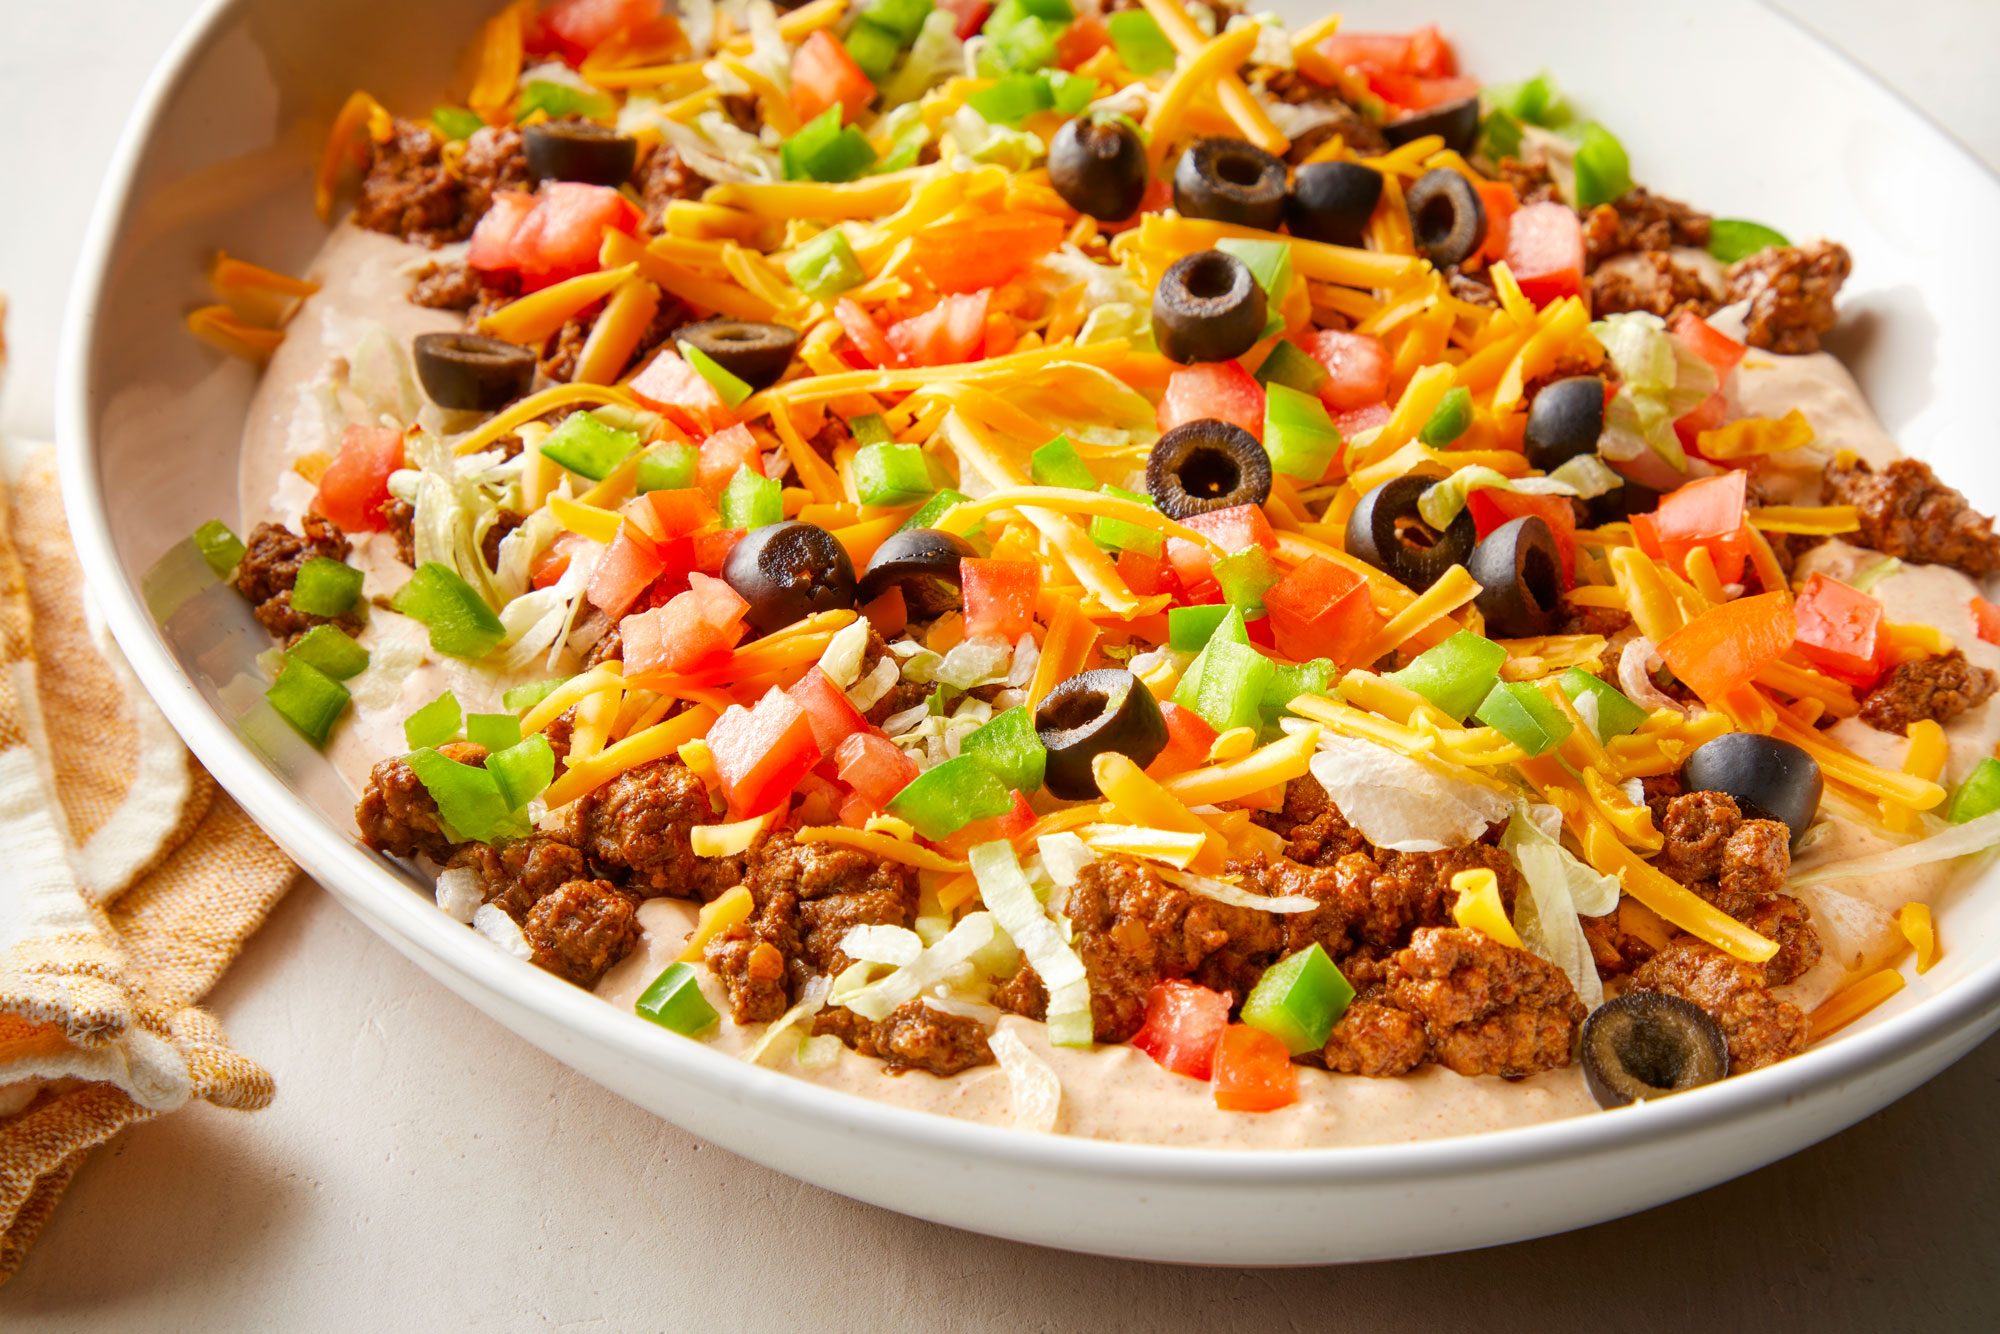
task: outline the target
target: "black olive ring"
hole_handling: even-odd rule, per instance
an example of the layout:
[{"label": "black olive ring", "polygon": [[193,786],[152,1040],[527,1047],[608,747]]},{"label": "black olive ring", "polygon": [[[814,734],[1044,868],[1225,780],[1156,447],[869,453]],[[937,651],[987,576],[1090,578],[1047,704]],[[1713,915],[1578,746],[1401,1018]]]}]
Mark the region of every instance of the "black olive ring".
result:
[{"label": "black olive ring", "polygon": [[1273,483],[1269,457],[1254,435],[1232,423],[1206,418],[1181,424],[1165,433],[1153,446],[1147,463],[1148,492],[1162,513],[1177,521],[1210,511],[1265,503]]},{"label": "black olive ring", "polygon": [[1475,601],[1490,637],[1523,638],[1548,634],[1560,618],[1562,586],[1560,552],[1550,526],[1539,516],[1527,515],[1506,522],[1478,541],[1467,563],[1468,571],[1482,587]]},{"label": "black olive ring", "polygon": [[961,560],[977,555],[973,547],[962,537],[936,529],[916,528],[895,532],[875,550],[859,582],[859,598],[867,603],[895,588],[902,590],[907,616],[917,620],[932,619],[962,606]]},{"label": "black olive ring", "polygon": [[749,605],[744,619],[759,632],[771,633],[822,611],[852,608],[855,604],[857,582],[851,560],[843,545],[824,528],[797,521],[787,521],[752,529],[734,545],[723,565],[722,578]]},{"label": "black olive ring", "polygon": [[1130,671],[1120,668],[1101,668],[1080,673],[1056,685],[1036,709],[1034,722],[1047,754],[1045,785],[1052,794],[1065,800],[1084,800],[1100,795],[1092,766],[1099,753],[1118,752],[1144,768],[1165,748],[1169,737],[1161,709],[1147,687]]},{"label": "black olive ring", "polygon": [[1364,495],[1349,518],[1346,533],[1346,549],[1419,593],[1428,588],[1451,567],[1463,564],[1474,547],[1477,530],[1469,509],[1463,509],[1441,534],[1422,519],[1417,504],[1435,480],[1420,476],[1403,476],[1381,484]]},{"label": "black olive ring", "polygon": [[532,349],[492,337],[462,332],[436,332],[417,335],[412,346],[415,369],[426,394],[441,407],[454,410],[492,412],[525,395],[532,386],[537,362]]}]

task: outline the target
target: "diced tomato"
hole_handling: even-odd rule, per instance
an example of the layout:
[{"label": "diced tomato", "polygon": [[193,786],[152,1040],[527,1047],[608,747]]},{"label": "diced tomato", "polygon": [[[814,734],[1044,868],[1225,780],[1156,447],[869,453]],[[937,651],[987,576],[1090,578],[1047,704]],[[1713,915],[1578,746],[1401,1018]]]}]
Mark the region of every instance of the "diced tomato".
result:
[{"label": "diced tomato", "polygon": [[1681,311],[1669,325],[1671,334],[1692,352],[1710,365],[1720,380],[1725,380],[1747,354],[1747,346],[1717,331],[1704,319],[1691,311]]},{"label": "diced tomato", "polygon": [[1191,709],[1164,700],[1159,706],[1168,731],[1167,745],[1147,767],[1146,772],[1153,777],[1162,778],[1192,769],[1204,763],[1217,736],[1216,730]]},{"label": "diced tomato", "polygon": [[1275,650],[1277,646],[1274,632],[1268,615],[1251,617],[1246,620],[1245,627],[1246,634],[1251,644],[1266,650]]},{"label": "diced tomato", "polygon": [[628,676],[643,673],[681,673],[704,666],[728,653],[746,632],[742,620],[748,604],[723,581],[697,572],[689,575],[690,587],[659,608],[625,617],[620,623],[624,669]]},{"label": "diced tomato", "polygon": [[579,64],[590,51],[616,35],[658,19],[662,8],[661,0],[556,0],[528,29],[526,44],[531,54],[555,54],[572,64]]},{"label": "diced tomato", "polygon": [[1653,515],[1653,530],[1665,559],[1684,569],[1686,554],[1696,546],[1709,546],[1719,578],[1726,583],[1739,580],[1750,545],[1744,533],[1747,473],[1731,471],[1687,483],[1662,498]]},{"label": "diced tomato", "polygon": [[745,529],[729,528],[696,533],[691,537],[693,569],[712,576],[718,575],[735,545],[743,537]]},{"label": "diced tomato", "polygon": [[980,352],[980,358],[990,359],[1007,355],[1015,349],[1019,340],[1019,332],[1012,318],[1002,313],[989,313],[986,317]]},{"label": "diced tomato", "polygon": [[835,317],[861,357],[865,367],[894,366],[901,361],[880,326],[866,310],[850,298],[842,297],[835,304]]},{"label": "diced tomato", "polygon": [[1487,231],[1478,256],[1489,264],[1506,258],[1510,244],[1512,218],[1519,208],[1518,195],[1509,183],[1498,181],[1480,181],[1477,186],[1487,218]]},{"label": "diced tomato", "polygon": [[1562,568],[1563,586],[1568,589],[1574,582],[1575,538],[1575,510],[1568,497],[1530,495],[1494,489],[1472,491],[1468,498],[1468,506],[1474,518],[1477,535],[1481,538],[1512,519],[1532,515],[1542,518],[1548,524],[1555,539]]},{"label": "diced tomato", "polygon": [[1214,1053],[1212,1080],[1216,1107],[1231,1111],[1266,1112],[1284,1107],[1298,1100],[1297,1073],[1285,1044],[1271,1033],[1243,1024],[1231,1024],[1224,1030]]},{"label": "diced tomato", "polygon": [[831,756],[843,741],[865,729],[868,722],[819,666],[809,668],[786,693],[805,710],[811,722],[816,744],[823,755]]},{"label": "diced tomato", "polygon": [[1510,218],[1504,260],[1524,295],[1538,307],[1581,292],[1585,258],[1581,224],[1575,212],[1559,201],[1550,200],[1522,207]]},{"label": "diced tomato", "polygon": [[1369,89],[1389,105],[1414,114],[1476,96],[1479,90],[1478,81],[1468,78],[1427,78],[1405,73],[1370,69],[1362,72]]},{"label": "diced tomato", "polygon": [[627,385],[633,394],[652,407],[663,411],[698,432],[716,430],[733,420],[733,414],[714,387],[688,364],[673,347],[662,347]]},{"label": "diced tomato", "polygon": [[2000,644],[2000,606],[1979,596],[1974,596],[1970,603],[1970,612],[1974,621],[1978,638],[1990,643]]},{"label": "diced tomato", "polygon": [[744,818],[777,807],[788,799],[793,789],[820,758],[808,713],[795,701],[774,686],[750,709],[732,705],[711,727],[706,737],[732,818]]},{"label": "diced tomato", "polygon": [[403,434],[395,428],[348,425],[343,432],[339,452],[323,474],[313,504],[314,510],[346,531],[381,531],[389,526],[381,511],[391,498],[388,486],[389,476],[404,465]]},{"label": "diced tomato", "polygon": [[534,198],[534,205],[506,237],[506,261],[493,268],[512,268],[519,271],[523,289],[533,290],[598,269],[598,251],[607,232],[637,233],[640,216],[637,205],[608,186],[587,186],[575,180],[549,180]]},{"label": "diced tomato", "polygon": [[1704,431],[1716,429],[1724,424],[1727,414],[1726,400],[1720,392],[1713,392],[1689,413],[1673,422],[1675,433],[1684,449],[1699,456],[1699,436]]},{"label": "diced tomato", "polygon": [[990,0],[937,0],[937,7],[953,15],[956,20],[955,35],[963,42],[978,33],[992,11]]},{"label": "diced tomato", "polygon": [[1387,423],[1393,415],[1392,409],[1385,401],[1370,404],[1338,412],[1333,415],[1333,422],[1343,440],[1348,440],[1365,431],[1373,430]]},{"label": "diced tomato", "polygon": [[886,332],[887,341],[903,363],[918,366],[957,364],[970,360],[979,352],[983,341],[990,292],[983,290],[974,293],[945,296],[929,310],[893,324]]},{"label": "diced tomato", "polygon": [[534,196],[524,191],[509,190],[497,192],[476,226],[471,238],[467,254],[467,264],[474,269],[488,271],[516,269],[519,265],[515,257],[514,238],[535,206]]},{"label": "diced tomato", "polygon": [[940,292],[966,294],[1008,282],[1061,243],[1065,229],[1062,219],[1050,214],[1029,212],[990,214],[925,228],[913,237],[912,260]]},{"label": "diced tomato", "polygon": [[1435,24],[1426,24],[1410,34],[1406,57],[1407,69],[1417,75],[1430,78],[1447,78],[1457,74],[1458,68],[1454,50]]},{"label": "diced tomato", "polygon": [[558,582],[568,570],[575,548],[584,540],[573,534],[564,533],[535,557],[530,566],[530,577],[531,587],[538,589],[549,587]]},{"label": "diced tomato", "polygon": [[1264,430],[1266,392],[1253,376],[1236,361],[1192,364],[1173,371],[1157,411],[1157,423],[1162,433],[1192,420],[1217,419],[1238,425],[1260,440]]},{"label": "diced tomato", "polygon": [[1340,68],[1374,68],[1384,70],[1413,72],[1411,58],[1411,36],[1407,34],[1344,32],[1335,33],[1320,44],[1319,50],[1331,63]]},{"label": "diced tomato", "polygon": [[1040,584],[1040,568],[1034,561],[970,558],[961,560],[961,589],[964,606],[964,623],[967,636],[995,634],[1016,638],[1030,630]]},{"label": "diced tomato", "polygon": [[665,569],[665,561],[656,542],[632,524],[624,523],[591,575],[586,592],[589,603],[614,619],[618,618]]},{"label": "diced tomato", "polygon": [[707,437],[699,446],[697,466],[697,482],[707,496],[718,496],[740,469],[747,468],[755,475],[763,475],[762,453],[755,437],[745,425],[737,424]]},{"label": "diced tomato", "polygon": [[1386,397],[1391,375],[1391,359],[1383,342],[1371,336],[1336,330],[1320,330],[1303,339],[1304,349],[1316,358],[1328,372],[1329,378],[1319,391],[1320,397],[1335,413],[1381,403]]},{"label": "diced tomato", "polygon": [[1848,585],[1815,572],[1808,581],[1792,606],[1797,629],[1795,645],[1799,653],[1825,673],[1859,687],[1873,684],[1883,669],[1877,655],[1877,637],[1884,609],[1876,599]]},{"label": "diced tomato", "polygon": [[656,540],[663,541],[687,536],[716,522],[717,512],[706,493],[696,488],[671,488],[652,491],[629,502],[621,511],[626,518],[646,528]]},{"label": "diced tomato", "polygon": [[1172,980],[1154,985],[1148,993],[1145,1023],[1131,1039],[1131,1045],[1152,1057],[1165,1070],[1201,1081],[1211,1078],[1217,1047],[1227,1026],[1232,996],[1187,981]]},{"label": "diced tomato", "polygon": [[810,121],[831,106],[841,105],[843,121],[854,121],[865,111],[875,95],[875,86],[836,37],[822,28],[814,32],[803,41],[794,54],[791,69],[791,97],[800,121]]},{"label": "diced tomato", "polygon": [[1062,69],[1073,70],[1099,51],[1110,45],[1109,30],[1101,18],[1086,14],[1078,17],[1064,30],[1056,45],[1057,62]]},{"label": "diced tomato", "polygon": [[1299,662],[1326,656],[1340,666],[1348,664],[1381,624],[1364,580],[1352,571],[1317,555],[1291,569],[1265,593],[1265,605],[1275,648],[1285,656]]},{"label": "diced tomato", "polygon": [[[1277,545],[1276,534],[1259,506],[1245,505],[1193,515],[1182,523],[1207,535],[1226,553],[1234,554],[1255,544],[1272,551]],[[1167,557],[1190,603],[1217,601],[1219,597],[1209,595],[1217,589],[1211,571],[1212,558],[1206,549],[1191,541],[1169,537],[1167,544]]]},{"label": "diced tomato", "polygon": [[1728,601],[1699,615],[1657,645],[1657,653],[1678,678],[1711,707],[1783,655],[1794,644],[1797,630],[1788,593],[1774,592]]},{"label": "diced tomato", "polygon": [[1116,564],[1119,576],[1136,595],[1149,596],[1164,593],[1171,595],[1178,590],[1178,582],[1171,567],[1164,558],[1128,548],[1120,552]]},{"label": "diced tomato", "polygon": [[890,800],[918,775],[918,767],[902,750],[884,736],[870,731],[859,731],[841,740],[833,754],[838,777],[875,811],[885,808]]}]

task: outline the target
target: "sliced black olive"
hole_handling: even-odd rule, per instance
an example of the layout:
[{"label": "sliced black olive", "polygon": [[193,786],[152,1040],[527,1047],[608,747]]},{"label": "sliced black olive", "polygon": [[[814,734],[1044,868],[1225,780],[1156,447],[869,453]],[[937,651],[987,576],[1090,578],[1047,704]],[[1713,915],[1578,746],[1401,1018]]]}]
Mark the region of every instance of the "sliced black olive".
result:
[{"label": "sliced black olive", "polygon": [[1283,217],[1286,194],[1286,166],[1281,159],[1245,141],[1226,138],[1199,139],[1181,155],[1173,176],[1175,209],[1184,217],[1208,219],[1264,230],[1275,230]]},{"label": "sliced black olive", "polygon": [[1245,262],[1223,251],[1208,250],[1184,256],[1167,269],[1156,288],[1152,308],[1155,341],[1162,354],[1181,364],[1226,361],[1241,355],[1261,337],[1267,320],[1267,298]]},{"label": "sliced black olive", "polygon": [[749,605],[745,618],[751,626],[764,633],[774,632],[817,612],[854,607],[857,583],[850,557],[837,539],[823,528],[797,521],[788,521],[749,530],[733,547],[723,566],[722,577]]},{"label": "sliced black olive", "polygon": [[1602,1107],[1611,1108],[1690,1089],[1722,1079],[1730,1072],[1726,1038],[1712,1016],[1685,999],[1656,992],[1632,991],[1603,1003],[1586,1018],[1581,1033],[1581,1057],[1588,1088]]},{"label": "sliced black olive", "polygon": [[1477,141],[1481,122],[1479,100],[1473,97],[1419,112],[1385,124],[1380,128],[1384,138],[1391,146],[1399,146],[1428,135],[1439,135],[1444,138],[1446,147],[1462,154],[1471,152]]},{"label": "sliced black olive", "polygon": [[1137,212],[1149,180],[1146,146],[1127,120],[1091,114],[1065,123],[1050,143],[1047,166],[1051,186],[1072,207],[1102,221],[1122,221]]},{"label": "sliced black olive", "polygon": [[1585,502],[1588,520],[1594,526],[1623,521],[1638,513],[1650,513],[1657,508],[1661,492],[1628,479],[1612,490]]},{"label": "sliced black olive", "polygon": [[1508,521],[1477,542],[1466,565],[1482,590],[1475,601],[1490,636],[1501,638],[1523,638],[1550,633],[1560,616],[1561,574],[1560,553],[1549,525],[1539,516],[1528,515]]},{"label": "sliced black olive", "polygon": [[1547,472],[1574,458],[1595,452],[1605,424],[1605,383],[1601,377],[1585,375],[1556,380],[1539,389],[1531,402],[1523,436],[1525,457],[1534,468]]},{"label": "sliced black olive", "polygon": [[1733,796],[1745,817],[1778,820],[1788,826],[1795,846],[1818,811],[1825,787],[1818,762],[1802,748],[1782,740],[1751,732],[1735,732],[1722,735],[1695,748],[1681,766],[1680,779],[1684,791],[1716,791]]},{"label": "sliced black olive", "polygon": [[918,620],[932,619],[962,606],[960,561],[977,554],[972,546],[962,537],[935,529],[915,528],[893,534],[877,548],[859,582],[859,597],[867,603],[894,588],[901,588],[908,616]]},{"label": "sliced black olive", "polygon": [[1415,590],[1425,590],[1453,566],[1463,564],[1474,547],[1477,529],[1469,509],[1463,509],[1443,533],[1436,532],[1420,515],[1417,502],[1435,481],[1421,476],[1403,476],[1384,483],[1364,494],[1348,520],[1345,549]]},{"label": "sliced black olive", "polygon": [[722,367],[755,389],[763,389],[776,382],[787,369],[799,343],[799,332],[783,325],[715,318],[681,327],[675,334],[675,339],[687,341],[708,355]]},{"label": "sliced black olive", "polygon": [[417,375],[427,395],[442,408],[494,412],[526,394],[533,383],[537,361],[531,349],[496,338],[460,332],[438,332],[418,335],[413,341],[413,354]]},{"label": "sliced black olive", "polygon": [[638,145],[636,139],[594,122],[574,120],[548,122],[527,127],[522,134],[523,150],[529,176],[536,181],[553,179],[616,187],[626,184],[635,169]]},{"label": "sliced black olive", "polygon": [[1368,222],[1382,194],[1383,180],[1380,172],[1355,162],[1337,161],[1306,164],[1296,170],[1286,209],[1286,222],[1294,235],[1339,245],[1359,246]]},{"label": "sliced black olive", "polygon": [[1150,452],[1147,468],[1148,491],[1160,511],[1171,519],[1184,520],[1197,514],[1244,505],[1262,505],[1268,498],[1272,481],[1269,456],[1254,436],[1235,424],[1206,418],[1179,424],[1159,438]]},{"label": "sliced black olive", "polygon": [[1484,206],[1476,189],[1462,174],[1446,167],[1429,170],[1411,185],[1405,198],[1417,246],[1432,263],[1441,268],[1460,263],[1478,250],[1485,240],[1486,220]]},{"label": "sliced black olive", "polygon": [[1130,671],[1120,668],[1101,668],[1080,673],[1054,686],[1035,711],[1035,726],[1047,753],[1045,784],[1052,794],[1066,800],[1083,800],[1100,795],[1091,764],[1097,755],[1108,752],[1122,753],[1144,768],[1163,750],[1169,738],[1162,711],[1147,687]]}]

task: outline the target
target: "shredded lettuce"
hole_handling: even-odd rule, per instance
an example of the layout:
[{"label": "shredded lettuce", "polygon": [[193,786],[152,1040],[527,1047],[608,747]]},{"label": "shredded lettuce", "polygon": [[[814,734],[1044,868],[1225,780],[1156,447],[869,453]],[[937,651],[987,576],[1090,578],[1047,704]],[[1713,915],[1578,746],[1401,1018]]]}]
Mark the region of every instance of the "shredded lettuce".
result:
[{"label": "shredded lettuce", "polygon": [[1604,457],[1617,461],[1634,461],[1650,451],[1677,471],[1686,472],[1687,456],[1673,428],[1674,421],[1695,409],[1717,389],[1718,380],[1713,368],[1669,335],[1661,318],[1644,312],[1620,312],[1593,323],[1590,330],[1604,348],[1622,383],[1608,408],[1599,450]]},{"label": "shredded lettuce", "polygon": [[988,1045],[1009,1083],[1013,1126],[1018,1129],[1041,1133],[1054,1133],[1059,1116],[1062,1090],[1059,1078],[1051,1067],[1031,1051],[1019,1035],[1008,1027],[994,1029],[988,1038]]},{"label": "shredded lettuce", "polygon": [[950,10],[937,7],[929,14],[901,65],[884,84],[882,94],[884,105],[900,110],[904,104],[913,104],[934,86],[961,69],[965,58],[965,46],[955,34],[956,18]]},{"label": "shredded lettuce", "polygon": [[997,918],[990,912],[974,912],[961,919],[941,941],[925,949],[908,963],[844,996],[845,1008],[862,1017],[878,1022],[902,1005],[919,997],[924,991],[948,980],[951,974],[994,939]]},{"label": "shredded lettuce", "polygon": [[1309,769],[1345,818],[1376,846],[1402,851],[1434,851],[1467,845],[1512,811],[1512,801],[1494,789],[1459,776],[1444,765],[1408,756],[1375,743],[1325,732]]},{"label": "shredded lettuce", "polygon": [[1861,857],[1808,868],[1792,874],[1788,883],[1794,887],[1815,885],[1834,880],[1862,877],[1876,878],[1897,874],[1913,868],[1983,852],[2000,845],[2000,811],[1994,811],[1920,840]]},{"label": "shredded lettuce", "polygon": [[801,991],[800,1000],[768,1025],[758,1041],[744,1053],[744,1059],[753,1064],[759,1063],[766,1054],[774,1048],[778,1039],[804,1020],[818,1013],[826,1003],[830,987],[829,979],[823,976],[815,976],[807,981]]},{"label": "shredded lettuce", "polygon": [[1593,1010],[1604,997],[1590,947],[1577,918],[1586,906],[1594,917],[1615,909],[1619,892],[1617,880],[1602,876],[1576,859],[1522,810],[1516,810],[1502,836],[1501,846],[1514,860],[1529,891],[1516,899],[1514,925],[1527,949],[1559,967],[1570,979],[1585,1007]]},{"label": "shredded lettuce", "polygon": [[1265,11],[1254,14],[1238,14],[1231,17],[1223,31],[1234,32],[1245,26],[1256,25],[1260,29],[1257,42],[1247,63],[1256,66],[1289,70],[1296,67],[1290,39],[1281,17],[1271,12]]},{"label": "shredded lettuce", "polygon": [[1057,1046],[1090,1047],[1094,1036],[1087,976],[1081,961],[1047,913],[1019,865],[1011,845],[1001,839],[973,847],[968,857],[984,904],[995,921],[1017,945],[1043,981],[1048,993],[1047,1022],[1050,1041]]},{"label": "shredded lettuce", "polygon": [[1510,478],[1483,464],[1462,468],[1435,483],[1422,494],[1417,505],[1424,522],[1441,531],[1451,524],[1464,508],[1473,490],[1499,490],[1523,494],[1568,496],[1588,499],[1611,492],[1623,484],[1623,479],[1593,455],[1583,455],[1565,462],[1547,476]]},{"label": "shredded lettuce", "polygon": [[1032,133],[991,124],[969,107],[960,106],[946,123],[959,151],[974,162],[998,164],[1012,171],[1025,171],[1041,159],[1045,151],[1042,141]]}]

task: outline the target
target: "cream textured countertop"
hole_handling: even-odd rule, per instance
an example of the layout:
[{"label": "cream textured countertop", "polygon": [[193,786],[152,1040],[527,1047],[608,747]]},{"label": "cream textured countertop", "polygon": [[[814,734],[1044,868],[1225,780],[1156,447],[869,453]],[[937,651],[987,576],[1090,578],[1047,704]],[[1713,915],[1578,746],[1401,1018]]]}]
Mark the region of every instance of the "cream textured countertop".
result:
[{"label": "cream textured countertop", "polygon": [[[591,1085],[459,1002],[308,884],[283,905],[211,999],[236,1041],[278,1075],[278,1103],[253,1117],[198,1107],[135,1130],[93,1157],[19,1276],[0,1293],[0,1327],[333,1330],[464,1327],[649,1329],[1435,1328],[1477,1309],[1483,1329],[1574,1329],[1588,1320],[1634,1331],[1710,1327],[1990,1329],[2000,1298],[1991,1255],[2000,1226],[1999,1039],[1884,1113],[1796,1157],[1694,1198],[1584,1232],[1467,1255],[1338,1270],[1215,1271],[1101,1261],[981,1238],[906,1219],[799,1184],[703,1144]],[[194,5],[192,0],[102,0],[91,6],[0,0],[0,117],[18,128],[63,109],[62,134],[10,134],[0,153],[13,207],[0,214],[0,289],[13,297],[11,386],[0,421],[17,434],[48,434],[55,330],[79,231],[104,160],[143,73]],[[1929,0],[1914,9],[1849,0],[1788,0],[1784,5],[1877,70],[1992,163],[2000,163],[2000,88],[1986,67],[2000,30],[1993,0]]]}]

